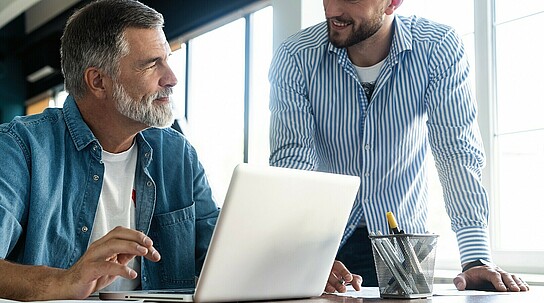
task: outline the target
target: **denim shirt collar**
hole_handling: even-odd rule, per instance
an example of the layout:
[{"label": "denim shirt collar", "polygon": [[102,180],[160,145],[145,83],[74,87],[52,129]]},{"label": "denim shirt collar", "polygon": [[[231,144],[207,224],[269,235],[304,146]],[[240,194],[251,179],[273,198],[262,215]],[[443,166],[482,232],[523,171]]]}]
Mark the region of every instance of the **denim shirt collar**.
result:
[{"label": "denim shirt collar", "polygon": [[90,144],[94,142],[98,143],[98,141],[88,126],[84,121],[78,108],[73,96],[69,95],[66,99],[63,108],[63,112],[65,119],[66,124],[71,137],[77,150],[80,151],[86,147]]},{"label": "denim shirt collar", "polygon": [[[101,146],[98,140],[94,135],[86,123],[85,123],[73,96],[69,95],[65,101],[63,108],[63,112],[68,130],[77,150],[80,151],[92,144],[94,144],[93,149],[94,153],[93,154],[97,159],[101,160],[102,156],[101,150],[102,150]],[[153,150],[145,138],[142,132],[139,132],[135,139],[138,146],[139,154],[146,155],[142,159],[142,163],[143,167],[147,167],[150,163],[152,159]]]}]

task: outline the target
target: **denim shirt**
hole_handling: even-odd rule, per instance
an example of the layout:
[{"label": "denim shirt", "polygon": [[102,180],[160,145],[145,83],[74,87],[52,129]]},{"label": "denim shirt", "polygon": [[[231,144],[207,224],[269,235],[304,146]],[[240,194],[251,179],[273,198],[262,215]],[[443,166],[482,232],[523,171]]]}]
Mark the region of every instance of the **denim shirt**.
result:
[{"label": "denim shirt", "polygon": [[[41,114],[13,119],[9,124],[0,125],[0,218],[0,258],[21,264],[42,265],[59,268],[69,268],[83,255],[88,246],[102,185],[104,166],[102,162],[102,147],[82,118],[74,99],[69,95],[63,109],[47,109]],[[183,136],[174,130],[150,128],[137,134],[138,155],[135,179],[136,199],[136,228],[149,236],[163,258],[157,263],[141,258],[141,288],[148,289],[194,287],[196,277],[200,272],[216,221],[219,210],[214,200],[203,168],[194,149]]]}]

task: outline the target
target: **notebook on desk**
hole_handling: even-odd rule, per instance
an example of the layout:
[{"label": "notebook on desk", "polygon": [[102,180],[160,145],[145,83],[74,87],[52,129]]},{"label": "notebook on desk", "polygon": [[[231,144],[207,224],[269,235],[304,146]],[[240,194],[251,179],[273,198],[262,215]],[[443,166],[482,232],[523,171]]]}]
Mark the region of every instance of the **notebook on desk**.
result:
[{"label": "notebook on desk", "polygon": [[240,164],[234,170],[225,200],[214,231],[201,274],[194,292],[184,294],[177,291],[167,290],[150,291],[100,292],[100,299],[124,300],[218,302],[300,298],[321,295],[325,286],[360,183],[359,177],[290,169]]}]

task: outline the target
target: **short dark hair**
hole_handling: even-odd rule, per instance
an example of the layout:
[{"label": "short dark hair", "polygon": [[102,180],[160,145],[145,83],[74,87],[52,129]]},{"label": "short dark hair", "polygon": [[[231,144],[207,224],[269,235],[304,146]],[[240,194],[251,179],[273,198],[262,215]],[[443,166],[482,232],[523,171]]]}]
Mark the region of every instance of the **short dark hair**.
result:
[{"label": "short dark hair", "polygon": [[61,40],[61,62],[62,70],[65,80],[65,89],[77,99],[82,98],[86,92],[87,88],[83,78],[85,70],[90,67],[96,67],[114,78],[118,77],[119,69],[119,62],[122,57],[128,54],[128,45],[124,37],[125,28],[162,28],[164,24],[163,16],[155,10],[135,0],[99,0],[88,4],[71,15],[66,24]]}]

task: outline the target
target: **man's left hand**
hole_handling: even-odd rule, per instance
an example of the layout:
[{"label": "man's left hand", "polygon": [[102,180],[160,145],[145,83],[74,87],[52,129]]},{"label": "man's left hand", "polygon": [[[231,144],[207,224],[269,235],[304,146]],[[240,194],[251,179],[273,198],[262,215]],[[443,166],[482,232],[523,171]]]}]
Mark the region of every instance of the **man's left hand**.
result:
[{"label": "man's left hand", "polygon": [[501,292],[512,291],[510,292],[529,291],[529,285],[519,277],[518,277],[503,270],[499,267],[495,265],[484,265],[473,267],[457,275],[453,281],[458,290],[488,290]]}]

